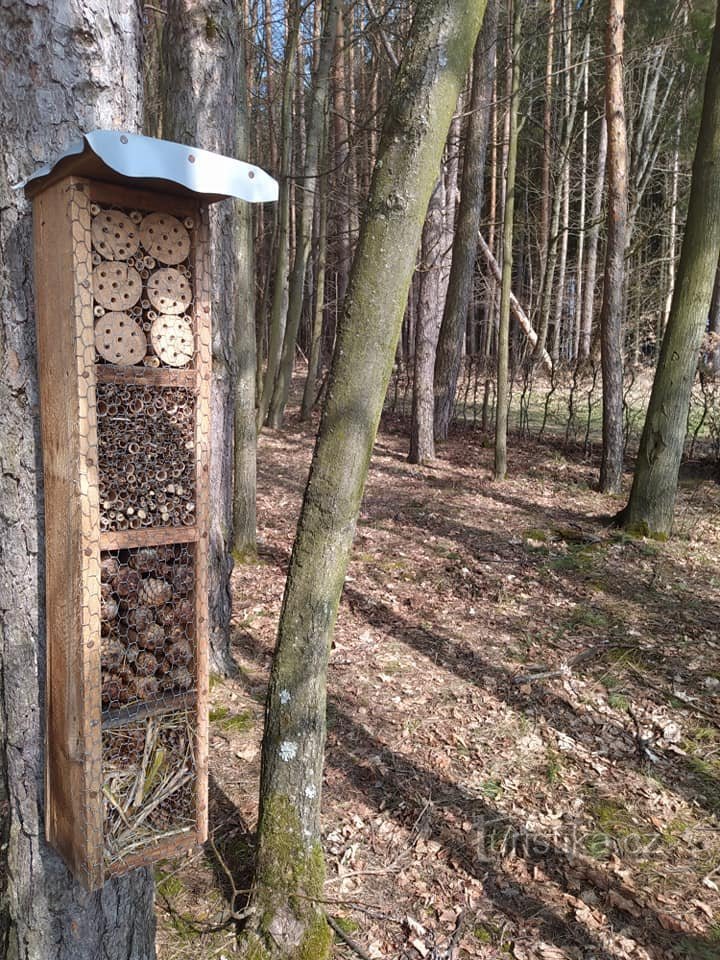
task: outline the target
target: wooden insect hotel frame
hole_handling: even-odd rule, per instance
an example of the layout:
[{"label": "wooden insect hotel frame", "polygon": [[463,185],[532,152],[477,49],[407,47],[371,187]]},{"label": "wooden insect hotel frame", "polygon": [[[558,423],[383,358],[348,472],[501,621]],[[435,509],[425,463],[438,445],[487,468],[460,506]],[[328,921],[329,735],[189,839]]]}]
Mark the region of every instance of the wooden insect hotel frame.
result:
[{"label": "wooden insect hotel frame", "polygon": [[46,835],[87,889],[99,888],[107,877],[192,848],[207,837],[208,543],[211,350],[208,203],[231,195],[254,201],[276,199],[277,185],[258,168],[192,148],[111,131],[96,131],[24,184],[33,203],[36,307],[45,505],[47,662],[46,707]]}]

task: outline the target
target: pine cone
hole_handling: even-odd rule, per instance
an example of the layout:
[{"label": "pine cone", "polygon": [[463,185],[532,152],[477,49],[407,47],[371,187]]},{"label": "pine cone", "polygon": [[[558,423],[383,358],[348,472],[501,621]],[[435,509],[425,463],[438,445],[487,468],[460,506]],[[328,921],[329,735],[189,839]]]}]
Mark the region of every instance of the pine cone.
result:
[{"label": "pine cone", "polygon": [[166,650],[166,657],[170,664],[174,666],[179,665],[187,665],[193,658],[192,650],[187,640],[182,640],[173,644]]},{"label": "pine cone", "polygon": [[106,557],[101,560],[101,580],[106,583],[112,584],[119,571],[119,563],[117,559],[113,557]]},{"label": "pine cone", "polygon": [[152,607],[162,606],[168,602],[172,596],[172,589],[170,584],[166,581],[158,579],[149,578],[141,583],[139,597],[140,603]]},{"label": "pine cone", "polygon": [[160,608],[156,613],[156,618],[159,623],[167,627],[173,626],[176,622],[177,618],[175,606],[169,604]]},{"label": "pine cone", "polygon": [[160,690],[160,686],[157,680],[152,676],[145,676],[143,677],[138,677],[135,684],[136,688],[137,698],[144,700],[150,700],[155,699],[159,696]]},{"label": "pine cone", "polygon": [[183,565],[178,567],[173,571],[172,580],[173,587],[176,593],[181,594],[189,593],[192,589],[194,584],[194,576],[193,569],[188,565]]},{"label": "pine cone", "polygon": [[116,593],[121,597],[127,598],[136,596],[141,586],[142,581],[139,574],[134,570],[126,567],[121,569],[116,578],[115,587]]},{"label": "pine cone", "polygon": [[151,676],[156,672],[158,665],[156,657],[151,653],[147,651],[143,651],[138,654],[135,664],[136,673],[140,676]]},{"label": "pine cone", "polygon": [[137,642],[140,647],[146,650],[152,651],[162,648],[165,640],[165,634],[163,628],[156,623],[152,623],[145,631],[138,634]]},{"label": "pine cone", "polygon": [[183,623],[190,623],[193,621],[195,612],[193,602],[188,599],[179,599],[174,608],[178,622]]},{"label": "pine cone", "polygon": [[132,556],[130,562],[133,567],[140,573],[150,573],[155,571],[159,562],[158,551],[154,548],[139,548]]},{"label": "pine cone", "polygon": [[125,658],[125,648],[119,640],[115,639],[111,639],[108,643],[103,642],[101,648],[101,655],[102,669],[105,671],[113,671],[120,667]]},{"label": "pine cone", "polygon": [[147,607],[143,606],[138,606],[129,610],[127,618],[129,625],[139,632],[147,630],[154,622],[153,611]]},{"label": "pine cone", "polygon": [[194,683],[194,679],[186,667],[180,666],[173,670],[169,676],[172,678],[173,684],[181,689],[188,689],[192,687]]},{"label": "pine cone", "polygon": [[120,702],[121,686],[120,680],[116,677],[109,677],[103,684],[101,694],[103,708],[108,709],[112,704]]},{"label": "pine cone", "polygon": [[107,622],[116,619],[119,609],[117,600],[111,595],[110,596],[101,600],[101,619]]}]

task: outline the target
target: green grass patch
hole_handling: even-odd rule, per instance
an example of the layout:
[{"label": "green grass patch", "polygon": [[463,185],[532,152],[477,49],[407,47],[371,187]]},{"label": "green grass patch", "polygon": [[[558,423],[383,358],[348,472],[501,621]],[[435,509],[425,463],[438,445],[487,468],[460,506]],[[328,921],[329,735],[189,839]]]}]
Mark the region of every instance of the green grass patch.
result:
[{"label": "green grass patch", "polygon": [[490,779],[484,782],[481,788],[483,795],[493,800],[498,798],[503,792],[502,784],[498,780]]},{"label": "green grass patch", "polygon": [[251,714],[247,711],[235,714],[227,707],[223,706],[219,706],[211,709],[209,713],[209,719],[211,723],[216,723],[222,731],[231,732],[245,732],[251,729],[253,724],[253,719]]},{"label": "green grass patch", "polygon": [[156,886],[159,893],[168,899],[172,899],[180,895],[184,888],[183,882],[175,873],[171,873],[161,870],[156,870]]},{"label": "green grass patch", "polygon": [[338,927],[342,929],[344,933],[350,936],[359,931],[360,927],[357,922],[350,918],[336,916],[333,918]]}]

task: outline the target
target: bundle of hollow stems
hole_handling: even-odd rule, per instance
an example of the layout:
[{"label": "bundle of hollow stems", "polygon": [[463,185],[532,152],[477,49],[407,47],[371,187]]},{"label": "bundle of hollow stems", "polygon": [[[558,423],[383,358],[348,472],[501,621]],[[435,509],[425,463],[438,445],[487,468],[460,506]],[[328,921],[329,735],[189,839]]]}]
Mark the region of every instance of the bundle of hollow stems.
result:
[{"label": "bundle of hollow stems", "polygon": [[194,736],[190,713],[174,711],[108,731],[105,736],[104,754],[104,830],[106,863],[112,864],[149,843],[185,832],[194,827],[193,783],[195,775]]}]

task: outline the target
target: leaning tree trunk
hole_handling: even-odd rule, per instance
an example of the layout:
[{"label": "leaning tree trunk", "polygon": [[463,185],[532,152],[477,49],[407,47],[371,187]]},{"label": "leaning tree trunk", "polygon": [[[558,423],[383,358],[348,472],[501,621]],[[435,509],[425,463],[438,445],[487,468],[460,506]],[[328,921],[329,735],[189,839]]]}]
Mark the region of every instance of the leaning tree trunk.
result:
[{"label": "leaning tree trunk", "polygon": [[35,4],[3,3],[0,9],[0,85],[3,107],[0,124],[0,330],[3,358],[0,386],[0,456],[2,460],[0,602],[0,848],[5,861],[6,891],[0,890],[0,956],[8,960],[150,960],[155,956],[152,874],[145,868],[108,882],[101,892],[88,893],[72,878],[59,856],[44,843],[43,693],[45,685],[44,538],[35,351],[30,205],[8,187],[63,150],[82,130],[119,127],[137,131],[141,115],[140,42],[140,7],[128,2],[86,0],[47,1]]},{"label": "leaning tree trunk", "polygon": [[473,76],[462,178],[461,196],[453,245],[451,270],[435,359],[434,378],[434,431],[436,440],[446,440],[453,411],[468,309],[471,300],[477,248],[477,235],[483,203],[483,185],[495,66],[495,47],[497,32],[497,0],[488,0],[483,26],[476,45],[473,62]]},{"label": "leaning tree trunk", "polygon": [[[238,117],[235,107],[244,61],[237,48],[241,42],[238,9],[234,0],[168,0],[163,45],[163,137],[229,155],[235,152]],[[209,566],[210,650],[213,669],[225,673],[231,668],[229,645],[231,608],[230,579],[232,568],[232,498],[234,394],[233,373],[235,308],[237,310],[234,205],[228,201],[210,207],[213,345],[212,350],[210,516]]]},{"label": "leaning tree trunk", "polygon": [[720,249],[720,182],[716,165],[720,154],[720,8],[715,27],[706,82],[700,131],[695,154],[687,219],[671,310],[663,340],[640,445],[629,503],[617,518],[625,527],[645,533],[667,535],[671,530],[679,470],[686,430],[687,416],[699,351],[706,325]]},{"label": "leaning tree trunk", "polygon": [[608,204],[606,257],[600,325],[601,331],[601,359],[603,379],[603,445],[600,475],[600,490],[614,494],[620,490],[623,462],[623,413],[622,408],[623,354],[623,287],[628,198],[627,193],[627,147],[623,87],[624,0],[610,0],[606,34],[606,120],[608,131],[607,171],[608,179]]},{"label": "leaning tree trunk", "polygon": [[322,911],[323,861],[320,840],[320,800],[325,734],[326,680],[330,643],[372,449],[395,354],[425,214],[438,172],[447,130],[469,65],[485,6],[484,0],[418,0],[405,58],[394,83],[373,180],[341,320],[324,410],[289,570],[267,700],[263,746],[257,858],[253,902],[256,909],[245,937],[245,956],[324,959],[329,955],[331,935]]}]

